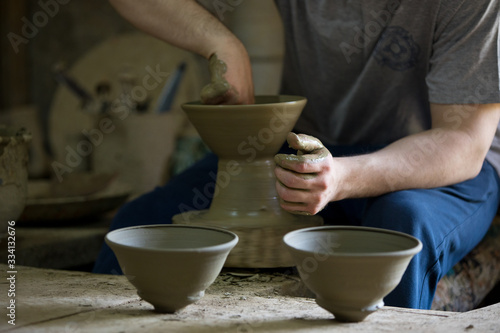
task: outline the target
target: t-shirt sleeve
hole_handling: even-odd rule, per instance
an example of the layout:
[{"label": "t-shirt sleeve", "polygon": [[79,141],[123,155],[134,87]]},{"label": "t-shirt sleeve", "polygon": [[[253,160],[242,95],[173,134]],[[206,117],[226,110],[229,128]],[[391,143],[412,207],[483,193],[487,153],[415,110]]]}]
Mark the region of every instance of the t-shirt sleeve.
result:
[{"label": "t-shirt sleeve", "polygon": [[500,103],[500,61],[499,20],[500,0],[490,0],[462,1],[452,0],[442,2],[435,31],[429,70],[426,79],[429,92],[429,101],[433,103],[454,104],[477,104]]}]

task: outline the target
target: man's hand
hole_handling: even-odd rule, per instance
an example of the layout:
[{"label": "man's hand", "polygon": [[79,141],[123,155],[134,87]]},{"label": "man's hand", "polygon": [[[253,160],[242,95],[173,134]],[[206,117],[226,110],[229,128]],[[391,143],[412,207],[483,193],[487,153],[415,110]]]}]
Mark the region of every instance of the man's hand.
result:
[{"label": "man's hand", "polygon": [[244,46],[232,32],[214,16],[194,0],[110,0],[110,2],[123,17],[140,29],[162,40],[180,48],[196,53],[210,60],[211,83],[207,89],[202,95],[202,102],[206,104],[249,104],[254,103],[254,97],[252,73],[248,54]]},{"label": "man's hand", "polygon": [[302,134],[288,133],[287,141],[291,148],[298,150],[297,155],[293,155],[279,154],[275,156],[276,167],[275,174],[277,178],[276,187],[282,208],[292,213],[310,215],[315,214],[322,210],[332,199],[335,193],[336,185],[333,166],[334,162],[332,156],[319,140],[311,136]]},{"label": "man's hand", "polygon": [[275,172],[277,179],[277,189],[282,208],[293,213],[315,214],[325,207],[328,202],[350,198],[372,197],[398,190],[440,187],[458,183],[474,177],[480,172],[485,157],[491,144],[500,119],[500,104],[462,105],[431,104],[432,128],[428,130],[402,138],[377,151],[372,153],[346,157],[333,157],[323,146],[320,141],[310,136],[290,134],[287,139],[291,147],[299,151],[297,155],[276,155],[275,160],[277,165]]},{"label": "man's hand", "polygon": [[[250,62],[246,50],[242,47],[237,46],[233,49],[223,49],[218,53],[212,55],[209,60],[209,67],[211,78],[211,82],[202,89],[201,96],[201,100],[203,104],[254,104],[254,98],[253,83]],[[226,59],[219,58],[219,54]]]}]

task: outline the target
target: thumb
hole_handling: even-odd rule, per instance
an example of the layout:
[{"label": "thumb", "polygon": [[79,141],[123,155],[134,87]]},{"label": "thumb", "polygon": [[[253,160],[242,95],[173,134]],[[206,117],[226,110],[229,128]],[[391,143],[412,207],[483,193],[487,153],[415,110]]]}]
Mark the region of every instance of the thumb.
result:
[{"label": "thumb", "polygon": [[201,100],[203,104],[220,104],[224,102],[226,93],[230,90],[230,86],[228,82],[225,77],[227,71],[227,67],[226,63],[222,60],[218,59],[217,54],[214,53],[209,60],[209,67],[211,78],[211,82],[202,88],[201,95]]},{"label": "thumb", "polygon": [[287,136],[287,141],[290,148],[297,150],[301,153],[310,153],[320,149],[323,149],[324,147],[321,141],[314,137],[304,134],[298,134],[291,132]]}]

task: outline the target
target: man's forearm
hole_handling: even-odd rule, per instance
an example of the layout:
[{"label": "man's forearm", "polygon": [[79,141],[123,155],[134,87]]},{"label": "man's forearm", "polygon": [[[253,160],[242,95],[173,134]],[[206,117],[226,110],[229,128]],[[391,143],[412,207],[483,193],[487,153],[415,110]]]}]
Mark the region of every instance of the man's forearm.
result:
[{"label": "man's forearm", "polygon": [[[498,120],[500,105],[469,106],[465,107],[468,113],[458,106],[433,106],[434,110],[433,120],[436,126],[430,130],[406,137],[393,143],[380,151],[370,154],[346,158],[334,159],[338,167],[340,182],[336,200],[349,197],[363,197],[379,195],[393,191],[416,188],[430,188],[450,185],[461,182],[474,177],[479,173],[484,159],[493,138]],[[449,115],[462,115],[461,121],[450,121],[460,119]]]},{"label": "man's forearm", "polygon": [[233,43],[240,43],[233,34],[216,18],[196,2],[191,0],[110,0],[110,2],[123,17],[140,29],[152,35],[173,45],[198,54],[208,59],[222,44]]},{"label": "man's forearm", "polygon": [[338,196],[336,200],[346,198],[375,196],[394,191],[415,188],[429,188],[449,185],[463,181],[473,177],[479,171],[473,157],[467,160],[467,152],[460,149],[466,145],[467,138],[456,133],[438,130],[431,130],[399,140],[375,153],[357,156],[334,159],[338,167],[340,183],[338,189]]},{"label": "man's forearm", "polygon": [[358,156],[334,158],[317,139],[306,135],[289,134],[287,140],[290,146],[300,152],[295,155],[278,154],[275,158],[276,165],[275,174],[277,178],[276,189],[283,209],[293,212],[316,214],[330,202],[350,198],[372,197],[399,190],[438,187],[457,183],[475,177],[480,171],[485,157],[490,147],[500,119],[500,104],[459,105],[431,104],[432,129],[405,137],[376,152]]}]

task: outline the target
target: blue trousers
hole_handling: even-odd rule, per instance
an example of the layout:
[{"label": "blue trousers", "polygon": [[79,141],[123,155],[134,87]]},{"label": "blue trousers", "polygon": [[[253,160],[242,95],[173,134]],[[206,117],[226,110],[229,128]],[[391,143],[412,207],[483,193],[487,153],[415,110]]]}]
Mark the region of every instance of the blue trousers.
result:
[{"label": "blue trousers", "polygon": [[[377,197],[345,200],[330,203],[320,214],[325,219],[325,224],[340,225],[357,225],[389,229],[408,233],[420,239],[423,244],[423,250],[412,259],[398,287],[384,299],[385,305],[424,309],[430,308],[438,282],[454,265],[477,245],[486,233],[497,211],[499,200],[500,179],[494,169],[488,162],[484,162],[482,169],[479,175],[473,179],[451,186],[429,189],[419,189],[394,192]],[[208,208],[213,194],[214,177],[217,167],[217,157],[210,154],[187,170],[172,179],[167,185],[160,187],[124,205],[115,216],[110,230],[137,225],[171,223],[172,217],[187,206],[197,210]],[[94,273],[120,274],[121,270],[114,255],[108,246],[104,244],[94,267]],[[337,147],[328,147],[334,156],[344,156],[372,151],[379,147]],[[283,147],[282,152],[290,153]]]}]

